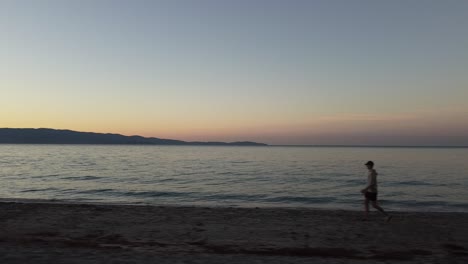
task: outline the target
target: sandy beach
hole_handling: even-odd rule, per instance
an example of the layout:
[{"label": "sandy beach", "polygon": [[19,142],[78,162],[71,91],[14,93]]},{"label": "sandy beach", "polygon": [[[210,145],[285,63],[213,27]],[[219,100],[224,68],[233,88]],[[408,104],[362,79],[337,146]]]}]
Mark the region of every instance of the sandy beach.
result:
[{"label": "sandy beach", "polygon": [[383,217],[373,211],[369,222],[361,221],[362,213],[357,211],[273,208],[220,208],[84,204],[38,201],[34,202],[0,202],[0,263],[406,263],[410,262],[427,263],[468,263],[468,213],[433,213],[393,212],[392,222],[386,223]]}]

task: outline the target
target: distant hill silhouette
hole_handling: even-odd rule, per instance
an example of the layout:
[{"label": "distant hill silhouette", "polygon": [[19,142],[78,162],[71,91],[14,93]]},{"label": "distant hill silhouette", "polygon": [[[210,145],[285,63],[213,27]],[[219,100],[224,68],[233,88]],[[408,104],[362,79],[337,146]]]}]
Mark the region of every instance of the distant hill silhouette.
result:
[{"label": "distant hill silhouette", "polygon": [[198,145],[221,146],[266,146],[267,144],[246,141],[244,142],[233,142],[229,143],[223,142],[189,142],[169,139],[151,138],[147,138],[140,136],[126,136],[118,134],[110,134],[86,132],[81,132],[69,130],[61,130],[42,128],[37,129],[27,128],[0,128],[0,144],[124,144],[159,145]]}]

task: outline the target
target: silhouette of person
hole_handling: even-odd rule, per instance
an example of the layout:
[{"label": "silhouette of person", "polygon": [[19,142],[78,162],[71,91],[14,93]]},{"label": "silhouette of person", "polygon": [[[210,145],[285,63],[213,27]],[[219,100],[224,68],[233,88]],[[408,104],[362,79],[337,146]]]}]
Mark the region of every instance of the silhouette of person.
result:
[{"label": "silhouette of person", "polygon": [[374,168],[374,161],[369,161],[364,165],[368,168],[367,181],[367,186],[360,191],[364,196],[364,202],[365,216],[363,220],[366,221],[368,220],[369,208],[369,202],[371,202],[373,208],[377,209],[381,213],[386,217],[387,222],[391,220],[392,216],[386,213],[383,208],[378,205],[377,198],[378,194],[377,181],[377,177],[378,173]]}]

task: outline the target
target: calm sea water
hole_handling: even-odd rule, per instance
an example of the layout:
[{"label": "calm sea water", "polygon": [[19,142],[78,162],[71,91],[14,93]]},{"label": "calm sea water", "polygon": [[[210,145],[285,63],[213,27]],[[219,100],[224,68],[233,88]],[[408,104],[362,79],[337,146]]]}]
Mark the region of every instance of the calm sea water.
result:
[{"label": "calm sea water", "polygon": [[468,149],[444,148],[414,148],[260,147],[156,146],[51,145],[0,145],[0,199],[54,199],[72,201],[115,203],[232,206],[263,206],[360,209],[362,197],[359,191],[366,185],[366,170],[363,164],[368,160],[374,160],[378,171],[379,197],[384,208],[409,211],[459,211],[468,212]]}]

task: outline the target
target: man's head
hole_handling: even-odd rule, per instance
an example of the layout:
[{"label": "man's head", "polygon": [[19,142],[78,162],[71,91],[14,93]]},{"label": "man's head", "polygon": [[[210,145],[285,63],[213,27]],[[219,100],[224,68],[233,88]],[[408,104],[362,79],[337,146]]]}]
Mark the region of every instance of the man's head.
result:
[{"label": "man's head", "polygon": [[366,165],[368,169],[372,169],[374,166],[374,162],[373,161],[369,161],[366,163],[364,164]]}]

